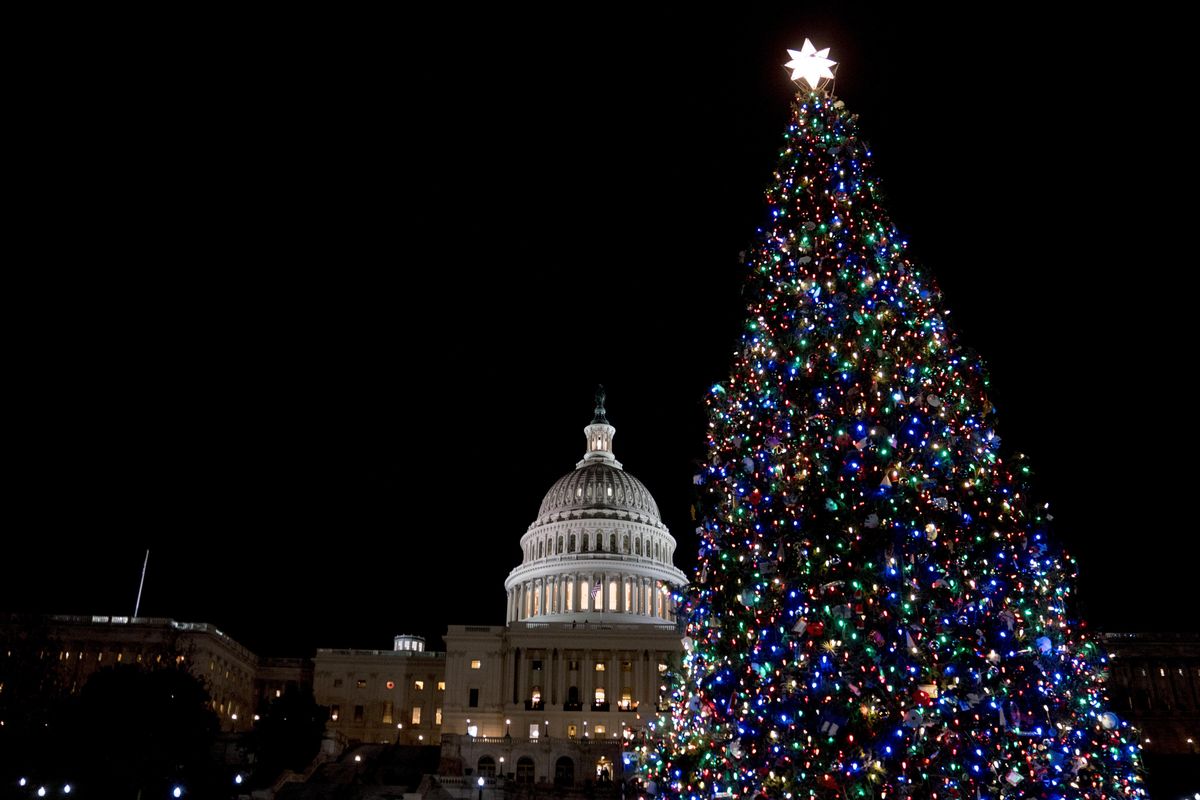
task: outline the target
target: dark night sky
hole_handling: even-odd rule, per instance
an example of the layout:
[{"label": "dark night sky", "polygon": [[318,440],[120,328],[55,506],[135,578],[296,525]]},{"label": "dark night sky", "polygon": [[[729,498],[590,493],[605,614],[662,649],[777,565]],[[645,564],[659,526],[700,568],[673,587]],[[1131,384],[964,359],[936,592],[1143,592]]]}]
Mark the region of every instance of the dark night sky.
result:
[{"label": "dark night sky", "polygon": [[831,11],[795,4],[768,4],[733,16],[676,10],[549,17],[506,8],[480,15],[458,8],[417,17],[39,21],[21,34],[31,55],[17,68],[6,126],[22,209],[8,219],[23,236],[9,251],[5,450],[9,476],[0,611],[130,614],[144,547],[152,549],[142,613],[213,622],[260,653],[291,655],[322,647],[387,647],[397,631],[437,637],[448,623],[501,623],[504,579],[546,489],[580,457],[595,383],[608,386],[617,457],[654,492],[688,571],[696,548],[688,509],[693,460],[703,454],[704,390],[725,377],[741,314],[739,252],[753,240],[793,89],[782,64],[807,35],[840,62],[836,93],[858,112],[896,219],[919,261],[939,279],[962,339],[990,363],[1005,451],[1032,455],[1038,493],[1058,508],[1058,532],[1081,562],[1087,616],[1107,629],[1194,629],[1194,560],[1178,547],[1194,538],[1193,381],[1192,137],[1181,50],[1163,36],[1181,24],[1163,15],[1055,20],[1014,5],[953,16]]}]

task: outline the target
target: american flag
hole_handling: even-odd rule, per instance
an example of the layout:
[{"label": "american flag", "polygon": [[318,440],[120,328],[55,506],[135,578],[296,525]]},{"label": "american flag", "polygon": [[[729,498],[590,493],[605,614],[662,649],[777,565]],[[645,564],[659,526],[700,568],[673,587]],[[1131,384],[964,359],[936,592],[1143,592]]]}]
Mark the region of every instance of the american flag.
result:
[{"label": "american flag", "polygon": [[596,597],[601,593],[602,589],[602,584],[600,580],[597,580],[593,586],[591,592],[592,599]]}]

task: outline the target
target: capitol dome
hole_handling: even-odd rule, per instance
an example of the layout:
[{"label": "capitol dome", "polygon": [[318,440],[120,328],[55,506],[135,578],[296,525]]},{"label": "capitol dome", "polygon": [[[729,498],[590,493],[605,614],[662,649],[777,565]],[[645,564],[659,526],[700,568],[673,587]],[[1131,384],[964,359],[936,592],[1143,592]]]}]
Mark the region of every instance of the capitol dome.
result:
[{"label": "capitol dome", "polygon": [[592,423],[583,429],[589,446],[574,470],[558,480],[545,495],[536,518],[521,539],[524,560],[506,579],[508,624],[526,621],[564,622],[611,621],[660,623],[673,620],[671,589],[686,582],[683,573],[672,565],[676,542],[660,519],[658,506],[647,488],[616,460],[611,449],[615,428],[608,423],[601,389]]},{"label": "capitol dome", "polygon": [[605,512],[643,518],[652,524],[659,522],[659,512],[656,503],[646,487],[637,479],[622,469],[600,462],[593,462],[580,467],[558,480],[547,493],[539,510],[537,524],[582,515],[589,512]]}]

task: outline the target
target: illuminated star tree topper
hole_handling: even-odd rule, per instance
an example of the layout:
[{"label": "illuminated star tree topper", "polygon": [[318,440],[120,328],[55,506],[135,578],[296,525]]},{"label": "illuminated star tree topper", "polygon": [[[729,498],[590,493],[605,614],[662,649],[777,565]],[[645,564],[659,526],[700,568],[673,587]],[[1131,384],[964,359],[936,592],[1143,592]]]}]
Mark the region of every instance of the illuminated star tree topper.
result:
[{"label": "illuminated star tree topper", "polygon": [[800,51],[788,49],[788,53],[793,58],[785,66],[792,71],[791,80],[796,81],[802,79],[813,89],[817,89],[820,82],[824,79],[833,79],[834,75],[831,68],[838,63],[828,58],[830,48],[818,50],[814,47],[810,40],[806,38]]}]

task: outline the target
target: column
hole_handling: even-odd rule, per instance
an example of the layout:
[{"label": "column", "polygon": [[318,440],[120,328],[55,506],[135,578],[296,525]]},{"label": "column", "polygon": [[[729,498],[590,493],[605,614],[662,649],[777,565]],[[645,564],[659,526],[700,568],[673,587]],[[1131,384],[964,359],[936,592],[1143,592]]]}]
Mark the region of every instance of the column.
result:
[{"label": "column", "polygon": [[[610,653],[609,663],[610,677],[606,699],[610,705],[610,709],[616,709],[619,702],[622,686],[624,679],[621,669],[621,658],[614,648]],[[609,725],[610,731],[605,734],[605,738],[610,737],[613,731]]]},{"label": "column", "polygon": [[526,664],[526,651],[522,649],[517,649],[514,664],[516,671],[517,679],[518,699],[517,701],[523,709],[523,702],[528,699],[527,673]]},{"label": "column", "polygon": [[[556,676],[559,688],[558,695],[559,698],[558,703],[565,703],[567,698],[567,668],[565,650],[560,649]],[[565,727],[563,732],[565,735]]]}]

